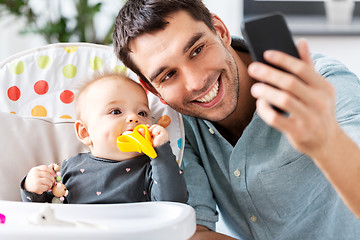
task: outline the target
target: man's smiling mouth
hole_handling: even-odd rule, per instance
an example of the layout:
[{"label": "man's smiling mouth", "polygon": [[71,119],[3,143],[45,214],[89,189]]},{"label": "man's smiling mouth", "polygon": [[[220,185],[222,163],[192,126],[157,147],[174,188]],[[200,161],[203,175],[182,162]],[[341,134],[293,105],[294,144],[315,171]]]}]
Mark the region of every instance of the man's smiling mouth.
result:
[{"label": "man's smiling mouth", "polygon": [[217,80],[215,84],[213,86],[208,93],[200,98],[196,99],[197,102],[204,103],[208,103],[215,99],[219,91],[219,80]]}]

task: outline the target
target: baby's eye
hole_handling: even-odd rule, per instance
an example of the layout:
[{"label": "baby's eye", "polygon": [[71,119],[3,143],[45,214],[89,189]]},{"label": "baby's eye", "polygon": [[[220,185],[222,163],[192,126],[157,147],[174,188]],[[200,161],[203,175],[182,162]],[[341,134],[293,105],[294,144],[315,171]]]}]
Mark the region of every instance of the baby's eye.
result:
[{"label": "baby's eye", "polygon": [[110,113],[110,114],[117,115],[121,114],[122,112],[118,109],[113,109],[115,110],[111,110]]},{"label": "baby's eye", "polygon": [[138,115],[143,117],[147,117],[148,113],[144,111],[140,111],[138,114]]}]

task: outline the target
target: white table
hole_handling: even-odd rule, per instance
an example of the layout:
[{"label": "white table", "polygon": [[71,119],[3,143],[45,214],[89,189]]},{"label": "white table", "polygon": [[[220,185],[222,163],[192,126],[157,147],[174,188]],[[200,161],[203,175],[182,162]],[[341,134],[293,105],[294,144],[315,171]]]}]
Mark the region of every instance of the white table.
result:
[{"label": "white table", "polygon": [[47,204],[53,211],[54,215],[58,220],[67,222],[73,224],[79,222],[89,224],[82,227],[32,225],[28,223],[32,216],[38,214],[45,205],[44,203],[29,203],[6,201],[0,201],[0,212],[6,216],[6,222],[0,225],[0,239],[53,239],[88,239],[86,240],[94,239],[98,240],[113,239],[134,240],[138,239],[175,240],[181,240],[188,239],[194,234],[196,226],[195,219],[195,211],[189,206],[184,204],[169,202],[150,202],[126,204]]}]

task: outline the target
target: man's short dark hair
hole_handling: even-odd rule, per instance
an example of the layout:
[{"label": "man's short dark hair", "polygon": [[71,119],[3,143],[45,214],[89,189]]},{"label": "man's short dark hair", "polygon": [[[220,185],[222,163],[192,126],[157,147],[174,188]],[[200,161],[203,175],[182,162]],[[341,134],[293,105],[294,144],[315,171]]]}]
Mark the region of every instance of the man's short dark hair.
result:
[{"label": "man's short dark hair", "polygon": [[212,15],[201,0],[128,0],[121,9],[116,19],[114,31],[113,35],[114,49],[117,56],[124,64],[126,66],[136,73],[143,81],[147,81],[131,58],[130,55],[129,42],[139,36],[143,34],[164,29],[168,23],[165,19],[167,17],[171,14],[182,10],[187,12],[196,20],[204,22],[211,30],[215,32],[215,29],[212,22]]}]

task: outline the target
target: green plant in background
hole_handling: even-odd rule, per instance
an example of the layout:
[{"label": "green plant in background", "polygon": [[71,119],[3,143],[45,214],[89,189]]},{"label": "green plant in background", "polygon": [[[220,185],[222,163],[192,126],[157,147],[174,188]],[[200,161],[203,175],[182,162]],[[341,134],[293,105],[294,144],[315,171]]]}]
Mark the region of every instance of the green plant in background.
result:
[{"label": "green plant in background", "polygon": [[[71,17],[65,16],[62,12],[61,1],[45,1],[49,8],[51,4],[57,4],[56,8],[58,16],[50,19],[43,20],[43,13],[36,13],[31,3],[35,4],[39,4],[40,1],[22,0],[0,0],[0,17],[11,14],[19,18],[21,17],[26,19],[26,25],[20,34],[27,34],[32,33],[41,35],[45,39],[47,43],[77,41],[84,42],[88,42],[107,45],[112,43],[112,35],[114,24],[111,25],[104,36],[100,38],[96,33],[95,22],[95,16],[100,13],[103,6],[103,0],[92,4],[87,0],[74,0],[73,2],[75,6],[76,12],[75,16]],[[108,16],[111,17],[113,22],[115,21],[115,16]]]}]

